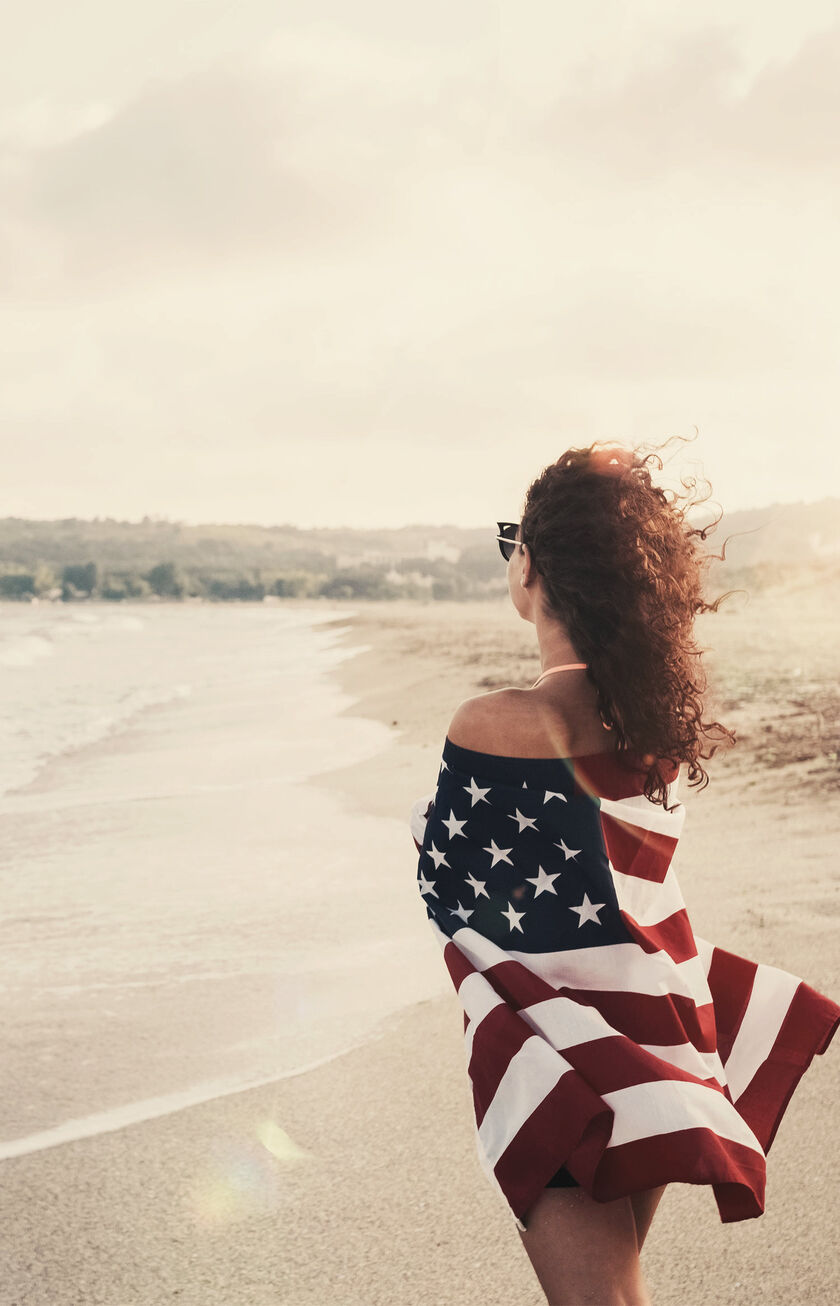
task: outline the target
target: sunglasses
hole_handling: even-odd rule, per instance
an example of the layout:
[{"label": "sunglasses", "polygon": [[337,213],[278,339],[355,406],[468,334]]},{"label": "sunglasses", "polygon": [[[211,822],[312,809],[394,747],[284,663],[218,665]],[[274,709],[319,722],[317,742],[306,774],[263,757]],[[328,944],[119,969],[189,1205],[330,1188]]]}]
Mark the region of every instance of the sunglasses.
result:
[{"label": "sunglasses", "polygon": [[516,547],[516,534],[519,529],[520,523],[498,522],[497,524],[499,531],[496,538],[499,543],[500,551],[506,562],[510,560]]}]

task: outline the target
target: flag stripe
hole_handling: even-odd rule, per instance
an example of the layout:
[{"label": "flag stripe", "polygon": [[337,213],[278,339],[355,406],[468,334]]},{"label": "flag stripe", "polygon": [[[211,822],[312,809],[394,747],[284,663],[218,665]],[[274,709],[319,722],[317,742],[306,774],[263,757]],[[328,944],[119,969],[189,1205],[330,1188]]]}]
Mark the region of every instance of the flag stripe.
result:
[{"label": "flag stripe", "polygon": [[719,1052],[726,1067],[730,1053],[743,1018],[751,999],[753,983],[757,968],[755,963],[723,949],[709,945],[695,937],[699,950],[701,946],[708,952],[708,982],[715,1008]]},{"label": "flag stripe", "polygon": [[596,1200],[607,1201],[672,1182],[699,1184],[712,1183],[722,1220],[730,1222],[760,1216],[764,1210],[766,1176],[764,1158],[753,1149],[719,1137],[712,1129],[694,1127],[659,1136],[654,1147],[646,1138],[608,1148],[601,1157],[591,1184],[591,1191]]},{"label": "flag stripe", "polygon": [[836,1005],[802,981],[798,985],[773,1045],[765,1061],[757,1070],[736,1101],[737,1108],[760,1140],[766,1152],[770,1147],[785,1109],[795,1089],[814,1056],[825,1052],[840,1024],[840,1013]]},{"label": "flag stripe", "polygon": [[511,948],[505,951],[470,928],[465,927],[452,934],[452,940],[476,968],[482,971],[511,958],[550,984],[553,979],[570,987],[604,990],[628,989],[636,993],[681,995],[694,1000],[712,1001],[703,965],[697,955],[677,964],[663,951],[647,952],[637,943],[629,942],[555,952],[523,953]]},{"label": "flag stripe", "polygon": [[612,1127],[612,1114],[597,1094],[578,1077],[569,1074],[557,1082],[534,1107],[519,1129],[515,1138],[493,1164],[496,1179],[514,1215],[519,1218],[525,1215],[548,1181],[571,1155],[585,1150],[596,1155],[603,1153]]},{"label": "flag stripe", "polygon": [[571,1067],[555,1050],[548,1047],[542,1039],[531,1034],[512,1056],[499,1080],[495,1095],[479,1121],[479,1135],[486,1154],[493,1164],[506,1149],[546,1095],[550,1093],[562,1076],[571,1072]]},{"label": "flag stripe", "polygon": [[722,1093],[710,1086],[679,1080],[668,1079],[638,1084],[600,1094],[613,1109],[617,1116],[609,1145],[614,1146],[686,1128],[702,1127],[711,1128],[720,1137],[736,1142],[761,1154],[760,1142]]},{"label": "flag stripe", "polygon": [[642,926],[658,924],[686,906],[672,865],[669,869],[665,879],[661,882],[625,875],[610,864],[610,871],[620,910],[629,914]]},{"label": "flag stripe", "polygon": [[623,874],[661,883],[665,878],[676,847],[676,838],[655,830],[645,830],[617,818],[602,810],[601,815],[601,826],[604,843],[611,864]]},{"label": "flag stripe", "polygon": [[727,1075],[733,1102],[737,1101],[761,1065],[769,1055],[800,982],[794,976],[771,966],[759,965],[756,969],[751,989],[751,1000],[738,1027],[738,1031],[726,1063]]},{"label": "flag stripe", "polygon": [[629,933],[644,951],[649,952],[665,951],[676,962],[684,962],[697,956],[692,930],[686,910],[683,908],[659,923],[642,926],[626,912],[621,912],[622,919]]},{"label": "flag stripe", "polygon": [[[610,992],[562,987],[557,989],[513,960],[502,962],[482,972],[476,970],[459,953],[455,944],[449,943],[445,955],[448,961],[450,955],[460,958],[459,972],[463,975],[482,975],[496,993],[515,1010],[559,997],[568,998],[577,1004],[596,1009],[608,1024],[640,1042],[665,1045],[690,1041],[700,1052],[716,1052],[715,1008],[711,1002],[700,1006],[684,996],[669,994],[651,995],[630,993],[620,990]],[[456,969],[453,961],[449,973]]]}]

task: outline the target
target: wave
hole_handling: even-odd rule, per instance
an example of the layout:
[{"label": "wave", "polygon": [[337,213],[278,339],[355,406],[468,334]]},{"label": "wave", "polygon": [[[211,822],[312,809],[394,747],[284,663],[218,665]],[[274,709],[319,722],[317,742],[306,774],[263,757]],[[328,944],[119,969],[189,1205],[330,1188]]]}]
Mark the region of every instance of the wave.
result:
[{"label": "wave", "polygon": [[166,687],[154,688],[138,688],[127,691],[120,701],[86,720],[73,723],[72,736],[41,752],[34,758],[21,758],[13,788],[7,784],[0,792],[9,796],[21,792],[49,765],[57,760],[72,756],[81,750],[122,733],[144,713],[190,696],[194,690],[191,684],[183,682]]},{"label": "wave", "polygon": [[118,1130],[149,1120],[176,1113],[194,1106],[269,1085],[310,1072],[355,1050],[383,1038],[388,1032],[387,1018],[361,1039],[306,1064],[278,1073],[260,1077],[231,1076],[198,1083],[186,1089],[128,1103],[100,1112],[66,1121],[57,1126],[22,1137],[0,1142],[0,1161],[14,1158]]}]

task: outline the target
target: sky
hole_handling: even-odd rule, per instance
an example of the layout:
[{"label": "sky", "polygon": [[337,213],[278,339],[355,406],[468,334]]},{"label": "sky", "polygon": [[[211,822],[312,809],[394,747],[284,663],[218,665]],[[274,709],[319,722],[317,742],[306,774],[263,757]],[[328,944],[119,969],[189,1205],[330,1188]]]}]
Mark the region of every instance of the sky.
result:
[{"label": "sky", "polygon": [[0,438],[4,467],[0,517],[165,517],[185,521],[391,527],[411,523],[474,525],[517,518],[528,483],[567,448],[603,440],[668,447],[657,481],[677,487],[689,476],[726,512],[840,493],[837,399],[840,311],[838,124],[840,120],[840,0],[709,0],[703,5],[605,0],[430,0],[401,7],[388,0],[145,0],[142,5],[100,0],[29,0],[0,17]]}]

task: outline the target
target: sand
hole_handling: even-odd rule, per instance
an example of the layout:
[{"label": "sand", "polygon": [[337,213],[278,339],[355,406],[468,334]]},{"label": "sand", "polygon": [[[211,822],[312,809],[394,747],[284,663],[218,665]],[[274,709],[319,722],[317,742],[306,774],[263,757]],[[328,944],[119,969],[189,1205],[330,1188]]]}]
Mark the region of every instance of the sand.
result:
[{"label": "sand", "polygon": [[[23,1306],[178,1302],[186,1306],[359,1306],[417,1302],[442,1306],[539,1306],[544,1300],[512,1221],[477,1165],[460,1014],[455,993],[408,1008],[381,1024],[373,1041],[307,1073],[136,1125],[3,1163],[0,1214],[4,1247],[0,1302]],[[702,792],[681,788],[688,815],[676,866],[696,932],[744,955],[788,969],[835,998],[840,991],[836,923],[840,899],[838,880],[836,625],[824,591],[753,598],[748,609],[704,618],[716,716],[739,731],[738,747],[711,760],[711,784]],[[766,1212],[758,1219],[722,1226],[710,1187],[671,1184],[660,1205],[641,1258],[655,1306],[834,1304],[840,1291],[835,1230],[839,1192],[834,1107],[840,1088],[840,1059],[834,1047],[813,1062],[794,1095],[769,1155]],[[339,674],[356,701],[347,711],[378,718],[401,732],[387,752],[358,767],[321,776],[320,783],[349,796],[365,811],[404,820],[414,799],[434,786],[439,751],[451,713],[462,698],[503,683],[528,684],[537,667],[533,632],[503,604],[410,604],[352,605],[347,635],[370,648],[345,662]],[[405,863],[393,872],[413,877],[417,861],[407,830]],[[428,927],[418,898],[418,929]]]}]

